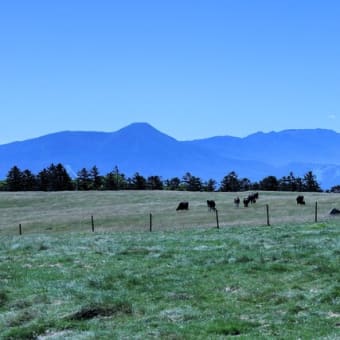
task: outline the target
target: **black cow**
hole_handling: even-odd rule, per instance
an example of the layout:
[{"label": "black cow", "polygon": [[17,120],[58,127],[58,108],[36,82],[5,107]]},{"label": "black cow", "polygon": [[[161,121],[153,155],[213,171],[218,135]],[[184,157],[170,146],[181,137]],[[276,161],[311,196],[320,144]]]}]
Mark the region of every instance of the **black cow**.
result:
[{"label": "black cow", "polygon": [[180,202],[176,210],[176,211],[181,210],[188,210],[189,208],[189,202]]},{"label": "black cow", "polygon": [[248,207],[250,201],[248,196],[247,198],[244,198],[243,201],[244,207]]},{"label": "black cow", "polygon": [[216,204],[214,200],[207,200],[207,204],[209,211],[213,210],[214,212],[216,209]]},{"label": "black cow", "polygon": [[303,195],[299,195],[298,197],[297,195],[296,201],[298,205],[305,205],[304,197]]},{"label": "black cow", "polygon": [[234,198],[234,203],[236,207],[239,207],[240,202],[240,198],[239,197],[235,197],[237,198]]},{"label": "black cow", "polygon": [[249,195],[248,194],[248,198],[249,202],[253,203],[251,204],[256,203],[256,201],[259,197],[259,194],[256,192],[257,193],[253,193]]},{"label": "black cow", "polygon": [[340,210],[336,208],[334,208],[328,213],[331,215],[339,215],[340,214]]}]

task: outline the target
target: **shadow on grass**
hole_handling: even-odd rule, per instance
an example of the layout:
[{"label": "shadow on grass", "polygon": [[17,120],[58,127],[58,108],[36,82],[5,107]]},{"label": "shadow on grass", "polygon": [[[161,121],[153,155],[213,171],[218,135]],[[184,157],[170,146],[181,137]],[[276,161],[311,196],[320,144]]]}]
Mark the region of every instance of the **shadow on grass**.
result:
[{"label": "shadow on grass", "polygon": [[208,333],[227,336],[237,336],[248,333],[251,329],[256,328],[259,326],[257,323],[254,323],[247,321],[231,319],[232,320],[216,320],[211,323],[208,327]]},{"label": "shadow on grass", "polygon": [[132,315],[132,305],[128,302],[120,301],[113,304],[107,305],[101,306],[103,305],[92,305],[83,307],[78,311],[72,314],[67,317],[68,320],[78,321],[90,319],[97,317],[107,317],[119,314]]}]

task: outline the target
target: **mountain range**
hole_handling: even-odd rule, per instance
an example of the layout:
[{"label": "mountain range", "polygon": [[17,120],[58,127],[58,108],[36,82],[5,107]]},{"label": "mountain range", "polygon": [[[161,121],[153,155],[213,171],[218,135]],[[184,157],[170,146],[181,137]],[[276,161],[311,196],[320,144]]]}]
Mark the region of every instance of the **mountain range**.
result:
[{"label": "mountain range", "polygon": [[243,138],[228,136],[219,136],[188,141],[180,141],[159,131],[147,123],[134,123],[114,132],[63,131],[23,141],[0,145],[0,179],[6,178],[8,172],[15,164],[22,170],[28,169],[36,174],[53,163],[62,163],[73,178],[81,168],[90,169],[95,164],[103,176],[113,170],[116,165],[128,178],[138,172],[144,176],[158,175],[165,179],[182,176],[188,172],[205,180],[212,178],[219,182],[231,171],[235,171],[240,179],[245,177],[255,182],[271,175],[281,178],[291,173],[301,177],[309,171],[313,172],[322,188],[327,189],[340,183],[340,134],[332,130],[314,129],[285,130],[280,132],[256,133]]}]

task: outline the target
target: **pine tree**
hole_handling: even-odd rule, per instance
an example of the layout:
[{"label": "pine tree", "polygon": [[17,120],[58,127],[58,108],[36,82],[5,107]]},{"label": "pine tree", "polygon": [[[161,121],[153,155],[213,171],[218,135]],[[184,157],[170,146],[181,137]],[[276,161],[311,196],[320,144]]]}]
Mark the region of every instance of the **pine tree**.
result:
[{"label": "pine tree", "polygon": [[54,184],[53,189],[55,191],[59,191],[72,190],[73,188],[72,180],[71,178],[64,167],[60,162],[57,166],[53,167],[50,170],[50,176]]},{"label": "pine tree", "polygon": [[240,190],[240,183],[238,179],[238,174],[237,176],[236,172],[233,171],[231,172],[223,178],[222,183],[221,181],[220,191],[229,192],[236,192]]},{"label": "pine tree", "polygon": [[40,171],[37,177],[37,180],[38,190],[44,191],[48,191],[50,190],[49,185],[49,173],[47,169],[45,167],[44,169]]},{"label": "pine tree", "polygon": [[201,191],[203,187],[202,180],[198,177],[194,176],[189,172],[187,172],[183,177],[184,186],[187,191]]},{"label": "pine tree", "polygon": [[204,188],[204,190],[208,192],[214,192],[216,188],[216,181],[214,179],[210,179],[205,183]]},{"label": "pine tree", "polygon": [[147,188],[151,190],[162,190],[163,188],[163,183],[160,177],[158,176],[149,176],[147,179]]},{"label": "pine tree", "polygon": [[145,190],[147,187],[147,182],[145,178],[137,172],[136,172],[131,180],[131,189],[140,190]]},{"label": "pine tree", "polygon": [[97,167],[95,166],[94,165],[90,171],[90,176],[89,176],[91,180],[92,184],[92,189],[97,190],[101,189],[102,185],[102,181],[103,181],[101,176],[99,175],[99,171]]},{"label": "pine tree", "polygon": [[22,172],[22,190],[27,191],[32,191],[37,189],[37,180],[35,175],[33,175],[31,171],[27,169]]},{"label": "pine tree", "polygon": [[306,173],[303,179],[304,189],[304,191],[313,192],[320,192],[321,190],[319,185],[316,179],[316,176],[311,172],[313,171],[310,171]]},{"label": "pine tree", "polygon": [[175,178],[168,179],[165,181],[165,185],[167,190],[179,190],[181,180],[177,177],[173,177]]},{"label": "pine tree", "polygon": [[90,190],[91,185],[91,181],[90,174],[86,168],[82,168],[77,174],[77,186],[78,190]]},{"label": "pine tree", "polygon": [[72,180],[63,165],[60,162],[56,165],[52,163],[47,169],[45,168],[38,174],[37,179],[38,189],[44,191],[57,191],[72,190],[73,188]]},{"label": "pine tree", "polygon": [[103,185],[105,190],[117,190],[124,189],[128,186],[127,185],[124,173],[120,173],[120,172],[117,166],[115,166],[114,170],[109,173],[104,177],[103,181]]},{"label": "pine tree", "polygon": [[13,166],[9,171],[6,178],[7,186],[7,190],[10,191],[21,191],[22,189],[23,179],[23,175],[21,171],[17,166]]}]

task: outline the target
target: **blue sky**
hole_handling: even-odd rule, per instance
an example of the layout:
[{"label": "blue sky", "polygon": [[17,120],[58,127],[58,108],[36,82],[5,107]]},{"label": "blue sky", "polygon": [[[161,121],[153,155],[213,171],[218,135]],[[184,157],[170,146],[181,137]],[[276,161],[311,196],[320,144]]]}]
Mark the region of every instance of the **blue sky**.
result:
[{"label": "blue sky", "polygon": [[261,1],[251,0],[167,0],[132,0],[116,1],[60,0],[56,1],[22,0],[0,1],[0,107],[1,121],[0,144],[31,138],[54,132],[66,130],[115,131],[133,122],[148,122],[156,128],[180,140],[188,140],[219,135],[245,136],[258,131],[278,131],[291,128],[327,128],[340,132],[340,1],[290,0]]}]

